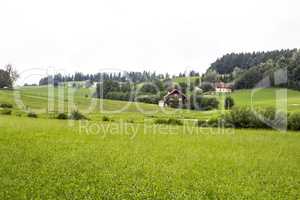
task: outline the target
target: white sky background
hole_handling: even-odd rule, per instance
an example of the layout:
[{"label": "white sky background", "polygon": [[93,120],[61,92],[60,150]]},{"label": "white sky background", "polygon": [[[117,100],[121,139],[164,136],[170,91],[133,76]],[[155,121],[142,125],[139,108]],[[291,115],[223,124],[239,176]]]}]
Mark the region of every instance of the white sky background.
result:
[{"label": "white sky background", "polygon": [[[300,0],[211,0],[207,1],[193,0],[184,0],[180,1],[172,0],[107,0],[97,1],[53,0],[49,1],[35,0],[0,0],[0,67],[11,62],[23,76],[23,81],[30,82],[37,80],[41,77],[29,77],[25,80],[23,70],[28,70],[32,68],[40,68],[45,69],[50,66],[72,73],[76,71],[87,73],[94,73],[104,68],[116,68],[129,71],[139,71],[148,70],[160,72],[168,72],[172,74],[182,72],[187,68],[203,72],[208,68],[210,64],[225,53],[270,50],[285,48],[300,48]],[[32,72],[27,72],[26,76]]]}]

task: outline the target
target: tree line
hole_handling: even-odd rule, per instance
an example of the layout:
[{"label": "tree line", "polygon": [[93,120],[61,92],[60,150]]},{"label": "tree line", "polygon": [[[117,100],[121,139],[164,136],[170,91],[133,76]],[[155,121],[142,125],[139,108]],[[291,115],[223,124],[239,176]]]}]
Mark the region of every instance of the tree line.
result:
[{"label": "tree line", "polygon": [[[268,82],[263,86],[274,87],[284,87],[293,89],[300,90],[300,51],[297,49],[287,50],[279,50],[267,52],[241,53],[235,54],[237,53],[225,54],[222,58],[218,59],[214,62],[203,76],[201,80],[213,83],[220,81],[232,83],[233,87],[237,89],[243,89],[256,87],[260,87],[259,83],[265,78],[268,77]],[[276,81],[275,76],[285,76],[285,71],[287,76],[282,78],[282,80],[286,79],[286,81]]]},{"label": "tree line", "polygon": [[154,72],[142,71],[144,72],[139,72],[111,73],[106,72],[93,74],[84,74],[80,72],[76,72],[75,74],[71,75],[63,75],[59,73],[54,75],[55,76],[48,76],[43,78],[39,80],[39,85],[46,85],[50,83],[64,82],[79,81],[86,81],[88,80],[94,82],[98,82],[102,81],[111,80],[115,81],[122,82],[130,81],[134,83],[138,83],[143,82],[155,80],[166,79],[170,78],[170,76],[168,73],[164,74],[157,74]]}]

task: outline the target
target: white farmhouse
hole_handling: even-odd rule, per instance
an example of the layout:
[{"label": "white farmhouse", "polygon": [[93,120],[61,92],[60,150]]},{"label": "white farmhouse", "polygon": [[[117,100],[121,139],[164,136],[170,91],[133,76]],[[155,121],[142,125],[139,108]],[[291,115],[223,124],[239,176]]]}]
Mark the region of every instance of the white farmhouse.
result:
[{"label": "white farmhouse", "polygon": [[216,93],[230,93],[232,92],[232,88],[224,83],[225,82],[221,82],[216,84],[215,85],[215,89]]}]

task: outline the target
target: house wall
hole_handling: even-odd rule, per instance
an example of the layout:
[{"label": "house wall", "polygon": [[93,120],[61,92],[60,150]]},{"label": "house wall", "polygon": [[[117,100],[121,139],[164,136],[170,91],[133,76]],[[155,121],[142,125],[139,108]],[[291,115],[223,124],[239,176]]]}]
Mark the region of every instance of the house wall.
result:
[{"label": "house wall", "polygon": [[216,92],[224,93],[228,93],[233,91],[232,90],[228,88],[215,88]]}]

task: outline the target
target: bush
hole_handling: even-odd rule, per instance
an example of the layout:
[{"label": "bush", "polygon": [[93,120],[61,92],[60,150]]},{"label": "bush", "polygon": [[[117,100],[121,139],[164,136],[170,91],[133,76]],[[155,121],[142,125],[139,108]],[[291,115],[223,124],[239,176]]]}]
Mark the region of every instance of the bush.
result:
[{"label": "bush", "polygon": [[69,118],[73,120],[85,120],[89,118],[86,117],[78,111],[73,111],[70,116]]},{"label": "bush", "polygon": [[177,119],[171,118],[167,119],[163,119],[159,118],[160,119],[156,119],[154,123],[157,124],[162,124],[177,125],[183,125],[182,121],[181,121]]},{"label": "bush", "polygon": [[4,110],[0,110],[0,113],[3,115],[11,115],[12,111],[8,109],[2,109]]},{"label": "bush", "polygon": [[13,108],[13,105],[8,103],[2,103],[1,105],[0,103],[0,107],[3,108]]},{"label": "bush", "polygon": [[211,91],[215,91],[215,89],[213,85],[214,84],[208,83],[203,83],[201,86],[202,91],[205,92]]},{"label": "bush", "polygon": [[140,102],[152,104],[158,104],[158,103],[160,100],[161,99],[159,95],[140,95],[142,96],[137,96],[136,99],[137,102]]},{"label": "bush", "polygon": [[36,113],[32,112],[31,112],[27,114],[27,116],[33,118],[37,118],[38,117]]},{"label": "bush", "polygon": [[228,96],[225,98],[225,100],[224,105],[225,109],[231,109],[234,105],[234,99],[232,97]]},{"label": "bush", "polygon": [[219,101],[214,97],[206,97],[199,95],[195,95],[197,96],[192,95],[190,98],[190,108],[193,110],[208,110],[217,109],[219,104]]},{"label": "bush", "polygon": [[[230,124],[237,128],[270,128],[270,124],[268,122],[274,121],[277,114],[276,123],[277,124],[272,124],[279,127],[280,127],[282,122],[282,125],[284,125],[284,119],[285,115],[281,115],[279,114],[281,113],[276,113],[276,109],[272,108],[256,109],[256,113],[253,112],[250,107],[235,107],[237,108],[233,108],[230,112],[226,114],[223,118],[226,124]],[[261,120],[258,115],[262,116],[263,117],[264,121]]]},{"label": "bush", "polygon": [[250,107],[237,107],[233,109],[223,117],[226,123],[231,124],[236,128],[257,128],[262,126],[260,124],[256,117],[252,111]]},{"label": "bush", "polygon": [[289,115],[288,118],[288,128],[291,130],[300,130],[300,113],[293,113]]},{"label": "bush", "polygon": [[105,99],[120,100],[125,101],[129,101],[130,99],[130,93],[128,92],[108,92],[105,97]]},{"label": "bush", "polygon": [[68,115],[64,113],[59,113],[56,118],[57,119],[64,120],[68,119]]},{"label": "bush", "polygon": [[202,127],[208,127],[208,121],[206,120],[198,120],[197,122],[197,126]]},{"label": "bush", "polygon": [[102,119],[102,121],[108,122],[112,120],[108,117],[106,116],[103,116]]}]

